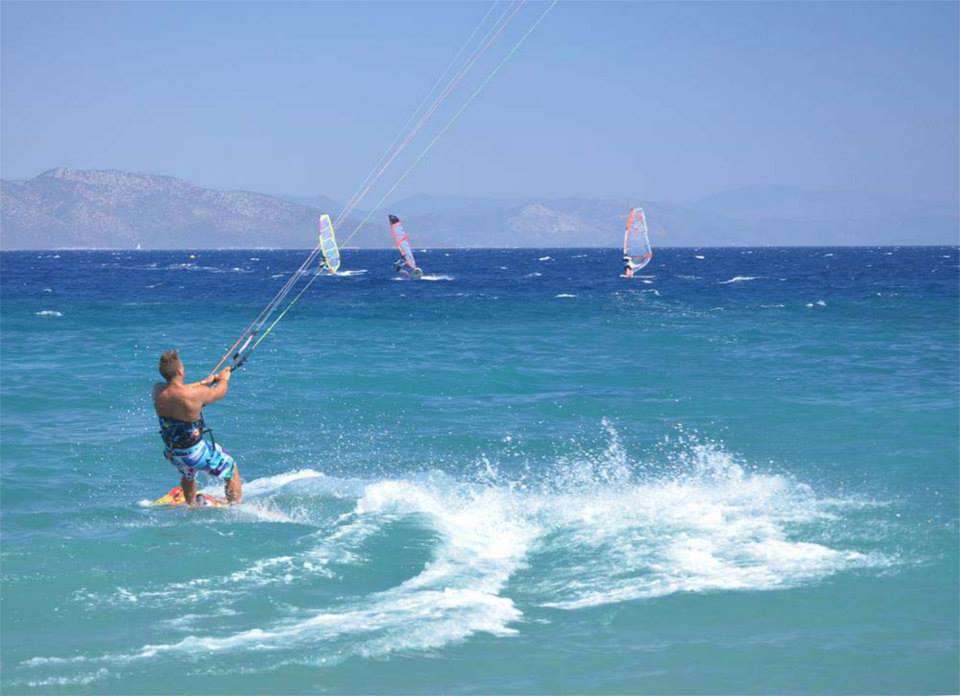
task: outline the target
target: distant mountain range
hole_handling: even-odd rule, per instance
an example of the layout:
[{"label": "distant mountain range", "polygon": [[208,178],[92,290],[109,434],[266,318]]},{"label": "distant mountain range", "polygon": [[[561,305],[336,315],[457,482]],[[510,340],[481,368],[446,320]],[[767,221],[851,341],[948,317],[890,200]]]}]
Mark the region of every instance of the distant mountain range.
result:
[{"label": "distant mountain range", "polygon": [[[407,231],[417,247],[562,247],[619,246],[627,208],[640,204],[646,209],[654,246],[960,244],[960,212],[958,204],[902,200],[866,194],[806,191],[783,187],[764,186],[734,190],[685,204],[616,198],[558,198],[554,199],[440,196],[414,196],[396,201],[389,209],[406,220]],[[113,170],[77,170],[57,168],[25,181],[0,181],[0,249],[101,248],[305,248],[313,246],[317,217],[323,212],[338,213],[341,204],[324,196],[292,196],[206,189],[173,177],[139,174]],[[356,234],[352,234],[366,212],[357,212],[337,229],[341,244],[365,248],[391,246],[385,211],[376,211]]]}]

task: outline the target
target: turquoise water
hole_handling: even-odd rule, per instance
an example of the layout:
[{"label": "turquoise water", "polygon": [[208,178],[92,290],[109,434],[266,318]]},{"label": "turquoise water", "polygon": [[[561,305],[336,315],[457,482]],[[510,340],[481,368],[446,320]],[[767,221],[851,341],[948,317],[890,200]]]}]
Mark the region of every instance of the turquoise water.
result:
[{"label": "turquoise water", "polygon": [[190,377],[201,378],[303,257],[298,251],[2,253],[2,346],[0,394],[2,481],[2,686],[5,693],[599,692],[604,693],[920,693],[960,691],[958,671],[958,249],[952,248],[660,250],[640,279],[621,280],[618,254],[606,250],[418,251],[428,281],[395,281],[389,252],[345,252],[343,268],[368,272],[319,280],[233,380],[229,397],[206,410],[218,441],[235,453],[246,482],[245,505],[231,510],[147,509],[138,504],[174,486],[177,473],[163,458],[149,396],[160,351],[179,346]]}]

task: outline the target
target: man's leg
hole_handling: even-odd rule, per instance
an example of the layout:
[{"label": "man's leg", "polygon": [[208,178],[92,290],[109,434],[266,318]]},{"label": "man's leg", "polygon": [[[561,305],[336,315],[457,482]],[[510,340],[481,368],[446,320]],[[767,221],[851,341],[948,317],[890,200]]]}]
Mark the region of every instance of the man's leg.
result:
[{"label": "man's leg", "polygon": [[233,469],[231,478],[226,481],[224,490],[227,500],[232,504],[239,504],[242,500],[242,484],[238,466],[234,462]]},{"label": "man's leg", "polygon": [[196,491],[197,487],[195,478],[189,478],[185,475],[181,475],[181,487],[185,500],[188,505],[193,506],[196,504]]}]

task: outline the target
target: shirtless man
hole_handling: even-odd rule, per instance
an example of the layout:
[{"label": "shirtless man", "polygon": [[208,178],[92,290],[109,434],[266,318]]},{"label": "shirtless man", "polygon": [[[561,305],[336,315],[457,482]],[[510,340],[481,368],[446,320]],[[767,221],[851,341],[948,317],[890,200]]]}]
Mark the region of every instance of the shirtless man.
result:
[{"label": "shirtless man", "polygon": [[225,481],[225,496],[232,505],[242,501],[242,485],[238,467],[231,455],[218,444],[204,438],[205,426],[202,413],[203,407],[219,400],[227,394],[231,372],[229,367],[198,382],[188,384],[184,383],[185,369],[176,350],[168,350],[160,357],[159,370],[166,382],[154,384],[153,401],[161,426],[160,433],[166,447],[165,455],[181,474],[181,485],[186,502],[191,506],[198,505],[196,474],[201,471]]}]

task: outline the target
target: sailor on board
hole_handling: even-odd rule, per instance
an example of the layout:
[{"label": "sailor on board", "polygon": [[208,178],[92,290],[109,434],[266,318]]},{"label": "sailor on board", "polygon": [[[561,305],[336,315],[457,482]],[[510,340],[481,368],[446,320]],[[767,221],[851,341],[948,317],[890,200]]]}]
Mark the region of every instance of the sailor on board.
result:
[{"label": "sailor on board", "polygon": [[421,268],[417,267],[410,270],[405,268],[405,260],[402,257],[394,262],[394,272],[416,279],[422,278],[423,272]]},{"label": "sailor on board", "polygon": [[231,373],[230,367],[197,382],[188,384],[184,382],[185,369],[176,349],[164,352],[160,357],[159,370],[165,381],[154,385],[153,392],[154,407],[160,422],[160,433],[165,445],[164,456],[180,471],[182,491],[188,505],[195,507],[198,503],[196,476],[200,471],[225,481],[225,497],[232,505],[242,501],[242,484],[238,467],[232,456],[217,443],[203,437],[209,431],[205,425],[202,412],[203,407],[222,399],[228,392]]}]

